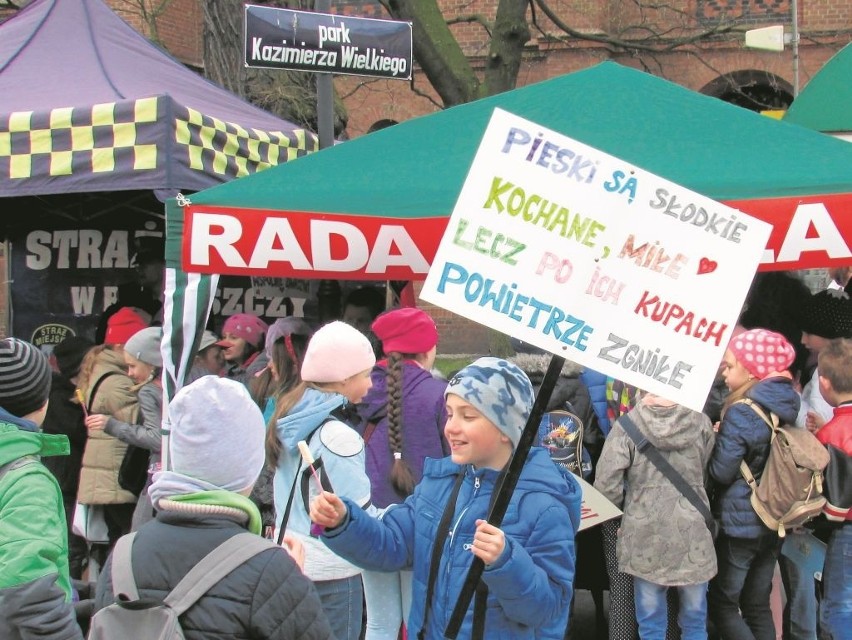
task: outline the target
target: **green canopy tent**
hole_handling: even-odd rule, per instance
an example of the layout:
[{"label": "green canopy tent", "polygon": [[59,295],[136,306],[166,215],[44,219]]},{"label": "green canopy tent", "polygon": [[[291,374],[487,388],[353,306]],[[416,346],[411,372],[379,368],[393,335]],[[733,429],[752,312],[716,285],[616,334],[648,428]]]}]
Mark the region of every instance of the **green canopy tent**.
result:
[{"label": "green canopy tent", "polygon": [[796,124],[847,140],[852,142],[852,44],[849,44],[831,58],[814,76],[795,99],[784,116],[784,121]]},{"label": "green canopy tent", "polygon": [[[218,273],[348,279],[424,279],[494,107],[504,109],[623,159],[628,173],[632,164],[773,223],[774,227],[762,269],[791,269],[852,263],[847,240],[852,238],[852,146],[806,129],[774,120],[689,90],[659,78],[612,63],[607,63],[399,124],[272,169],[167,203],[168,330],[173,351],[167,374],[173,391],[188,369],[192,342],[197,342]],[[584,178],[591,169],[578,160],[565,182]]]}]

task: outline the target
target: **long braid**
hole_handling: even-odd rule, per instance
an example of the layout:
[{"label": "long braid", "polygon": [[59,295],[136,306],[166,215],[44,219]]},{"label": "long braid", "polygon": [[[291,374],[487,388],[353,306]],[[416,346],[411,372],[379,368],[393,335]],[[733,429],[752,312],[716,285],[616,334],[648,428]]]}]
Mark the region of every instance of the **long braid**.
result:
[{"label": "long braid", "polygon": [[388,364],[387,383],[388,398],[387,409],[388,441],[390,451],[394,458],[390,474],[390,480],[394,489],[400,497],[405,498],[413,492],[415,483],[413,475],[409,465],[402,457],[403,448],[402,425],[402,391],[403,355],[398,352],[389,352],[387,360]]}]

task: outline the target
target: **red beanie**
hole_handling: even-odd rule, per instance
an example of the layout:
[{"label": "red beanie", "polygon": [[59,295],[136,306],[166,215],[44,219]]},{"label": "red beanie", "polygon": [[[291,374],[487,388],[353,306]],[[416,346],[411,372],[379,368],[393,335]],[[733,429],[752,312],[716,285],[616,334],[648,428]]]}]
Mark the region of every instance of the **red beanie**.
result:
[{"label": "red beanie", "polygon": [[381,342],[385,353],[397,352],[405,354],[418,354],[427,352],[437,345],[438,339],[438,333],[435,323],[431,317],[420,309],[412,307],[406,307],[389,311],[382,314],[372,323],[372,331]]},{"label": "red beanie", "polygon": [[135,333],[149,326],[147,322],[131,307],[122,307],[108,319],[104,343],[109,345],[126,343]]}]

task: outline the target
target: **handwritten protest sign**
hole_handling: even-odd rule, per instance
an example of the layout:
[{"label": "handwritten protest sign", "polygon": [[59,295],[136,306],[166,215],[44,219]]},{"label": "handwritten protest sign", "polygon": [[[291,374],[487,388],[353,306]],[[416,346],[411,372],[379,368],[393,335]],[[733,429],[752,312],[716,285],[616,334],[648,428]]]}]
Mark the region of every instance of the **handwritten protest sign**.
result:
[{"label": "handwritten protest sign", "polygon": [[606,497],[581,477],[575,476],[582,490],[581,520],[579,530],[580,531],[596,526],[608,520],[621,516],[622,514],[621,510],[610,502]]},{"label": "handwritten protest sign", "polygon": [[698,410],[702,408],[768,238],[772,226],[570,138],[497,108],[488,126],[424,284],[420,297],[441,307],[616,378]]}]

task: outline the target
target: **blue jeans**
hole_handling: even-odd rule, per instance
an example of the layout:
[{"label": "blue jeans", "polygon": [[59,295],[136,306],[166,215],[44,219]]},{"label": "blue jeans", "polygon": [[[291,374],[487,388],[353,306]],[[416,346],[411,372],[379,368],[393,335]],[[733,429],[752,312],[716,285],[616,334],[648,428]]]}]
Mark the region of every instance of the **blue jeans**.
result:
[{"label": "blue jeans", "polygon": [[634,597],[636,614],[641,640],[664,640],[666,636],[667,622],[667,593],[670,588],[677,590],[679,603],[678,624],[681,630],[681,640],[707,640],[707,583],[670,587],[655,584],[634,576]]},{"label": "blue jeans", "polygon": [[[809,573],[782,553],[778,556],[781,575],[787,599],[783,616],[784,631],[783,636],[785,640],[817,640],[817,601],[815,589],[815,579],[813,572]],[[810,534],[794,533],[788,533],[783,542],[782,547],[796,546],[801,538],[810,536]]]},{"label": "blue jeans", "polygon": [[323,609],[329,621],[333,633],[336,640],[359,640],[363,619],[363,590],[360,574],[351,577],[335,580],[313,582],[320,598]]},{"label": "blue jeans", "polygon": [[769,603],[773,576],[780,548],[780,541],[777,535],[769,533],[755,539],[732,538],[722,532],[716,542],[718,575],[711,581],[708,596],[709,613],[721,640],[775,640],[776,634]]},{"label": "blue jeans", "polygon": [[849,637],[852,626],[852,523],[847,522],[831,533],[828,543],[823,574],[823,597],[820,610],[820,619],[822,631],[826,633],[831,640],[838,640]]}]

